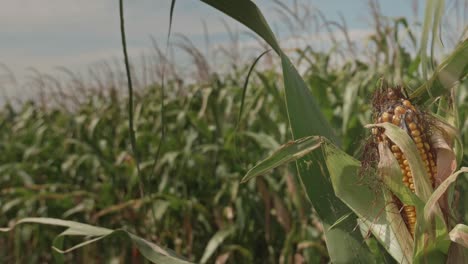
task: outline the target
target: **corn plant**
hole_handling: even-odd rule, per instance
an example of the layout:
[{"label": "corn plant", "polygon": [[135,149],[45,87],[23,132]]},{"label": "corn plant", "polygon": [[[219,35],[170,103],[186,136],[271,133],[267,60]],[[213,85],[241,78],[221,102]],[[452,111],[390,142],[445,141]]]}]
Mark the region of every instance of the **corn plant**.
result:
[{"label": "corn plant", "polygon": [[[373,143],[374,149],[378,146],[378,174],[381,178],[375,177],[371,181],[379,180],[385,183],[386,188],[371,187],[364,184],[359,187],[358,169],[360,163],[338,149],[339,142],[322,128],[327,125],[322,123],[320,116],[308,119],[307,113],[318,113],[314,111],[315,101],[311,98],[308,105],[304,104],[306,96],[296,97],[294,91],[289,94],[296,100],[289,100],[287,91],[286,97],[293,136],[299,139],[285,146],[273,156],[253,168],[243,180],[247,180],[287,161],[295,160],[302,180],[312,204],[316,207],[320,207],[333,200],[333,192],[324,188],[316,189],[321,183],[320,177],[327,178],[327,171],[322,168],[327,167],[332,181],[322,183],[327,186],[333,186],[334,192],[356,215],[347,212],[342,208],[334,210],[334,219],[331,212],[316,210],[326,228],[327,246],[333,262],[348,262],[352,261],[369,262],[377,261],[367,249],[354,243],[361,238],[350,239],[345,237],[353,234],[346,222],[357,221],[364,233],[371,232],[396,261],[405,263],[433,261],[437,262],[466,260],[466,244],[459,237],[466,237],[466,225],[460,224],[454,226],[453,203],[454,191],[448,192],[446,197],[440,201],[440,206],[444,205],[445,215],[437,202],[460,173],[466,172],[466,167],[455,173],[458,164],[455,158],[456,131],[450,121],[457,120],[456,107],[446,101],[452,102],[453,98],[450,93],[457,81],[463,81],[467,74],[465,61],[468,43],[466,39],[439,67],[428,81],[408,97],[403,95],[401,90],[382,87],[376,93],[374,103],[376,122],[384,124],[374,125],[373,134],[375,138]],[[419,101],[435,95],[441,98],[439,110],[445,109],[446,119],[434,118],[436,125],[432,126],[434,136],[430,135],[426,123],[428,118],[415,108],[409,98]],[[283,67],[290,67],[284,72],[286,90],[302,89],[301,80],[294,82],[286,76],[296,74],[287,63],[287,59],[283,58]],[[235,12],[235,6],[212,4],[248,25],[246,19]],[[266,42],[273,42],[266,25],[261,32],[256,22],[251,27],[264,36]],[[313,124],[315,120],[315,127],[309,127],[309,135],[319,135],[314,137],[305,137],[304,123]],[[343,231],[345,238],[340,240],[333,236],[334,232]],[[382,212],[368,210],[368,202],[373,202],[373,208],[379,208]],[[443,81],[445,73],[456,77],[447,82]],[[390,200],[393,207],[388,213],[386,207]],[[335,252],[337,245],[343,246],[340,252]],[[340,203],[334,203],[328,208],[335,208]],[[311,174],[314,167],[321,170]],[[313,152],[318,148],[322,149],[322,153]],[[423,45],[421,55],[427,51]],[[422,70],[426,75],[426,69],[424,65]],[[395,179],[401,179],[399,183],[395,183]],[[423,33],[423,38],[427,33],[427,29]],[[393,150],[394,156],[388,154]],[[327,222],[333,219],[336,223]],[[459,144],[457,150],[462,148]],[[282,56],[281,51],[276,51]]]}]

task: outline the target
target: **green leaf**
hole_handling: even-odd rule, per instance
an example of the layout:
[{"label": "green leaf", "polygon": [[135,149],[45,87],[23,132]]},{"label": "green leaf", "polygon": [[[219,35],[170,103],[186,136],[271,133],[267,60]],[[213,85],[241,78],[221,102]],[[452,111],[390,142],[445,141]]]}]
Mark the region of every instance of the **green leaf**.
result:
[{"label": "green leaf", "polygon": [[[394,203],[388,201],[391,199],[389,194],[384,195],[382,188],[378,183],[377,179],[371,179],[363,180],[359,174],[360,162],[345,153],[332,144],[327,142],[323,145],[326,162],[336,195],[352,209],[360,218],[360,223],[364,225],[365,229],[370,230],[395,260],[405,263],[409,263],[412,258],[413,243],[411,243],[412,239]],[[383,198],[388,197],[388,199]]]},{"label": "green leaf", "polygon": [[[286,93],[286,98],[290,121],[294,117],[295,120],[306,121],[310,125],[298,126],[298,130],[301,127],[306,127],[308,131],[303,131],[308,135],[298,136],[294,138],[315,135],[320,135],[327,136],[333,142],[337,142],[338,139],[330,125],[326,120],[317,103],[313,97],[304,81],[290,61],[288,57],[281,49],[273,33],[261,12],[258,8],[252,1],[248,0],[231,1],[227,0],[201,0],[209,5],[223,12],[249,28],[255,32],[265,40],[275,51],[281,57],[284,78],[284,82]],[[293,100],[294,105],[289,104],[289,99]],[[311,129],[314,133],[307,132]],[[323,89],[323,87],[317,87],[317,89]]]},{"label": "green leaf", "polygon": [[340,224],[354,213],[350,212],[349,213],[341,217],[332,225],[327,229],[330,231],[332,229],[336,226]]},{"label": "green leaf", "polygon": [[440,31],[441,27],[440,26],[443,15],[444,14],[445,0],[437,0],[435,4],[433,15],[433,19],[434,19],[432,27],[432,31],[431,52],[431,63],[433,63],[435,58],[434,57],[435,44],[437,39],[441,41],[440,37],[441,33]]},{"label": "green leaf", "polygon": [[[259,9],[252,1],[246,0],[201,0],[228,15],[257,33],[272,47],[281,58],[283,73],[287,111],[294,139],[317,135],[326,137],[333,143],[339,145],[338,138],[323,114],[316,100],[294,66],[281,49],[273,33]],[[349,213],[350,209],[339,199],[335,195],[327,172],[324,168],[324,159],[321,153],[310,153],[297,161],[297,166],[302,183],[308,197],[324,226],[325,230],[343,216]],[[342,224],[325,233],[328,249],[332,262],[372,262],[372,257],[370,251],[366,246],[360,233],[355,229],[356,223],[356,216],[349,218]],[[326,87],[313,87],[313,89],[323,89]]]},{"label": "green leaf", "polygon": [[247,174],[243,177],[242,182],[245,182],[257,176],[264,174],[269,171],[277,167],[293,161],[295,161],[319,147],[321,143],[321,138],[316,136],[312,136],[310,137],[302,138],[288,143],[284,145],[278,150],[269,157],[264,160],[260,162],[247,172]]},{"label": "green leaf", "polygon": [[266,54],[271,50],[267,50],[263,52],[254,60],[254,61],[250,67],[247,74],[245,81],[243,86],[241,99],[241,103],[238,116],[237,125],[238,127],[240,124],[242,115],[245,101],[246,94],[250,76],[259,60]]},{"label": "green leaf", "polygon": [[443,94],[448,94],[451,88],[468,75],[468,38],[461,43],[457,47],[450,55],[445,58],[432,75],[431,78],[415,90],[410,96],[411,100],[418,103],[425,102],[432,98],[434,98]]},{"label": "green leaf", "polygon": [[[367,217],[371,219],[377,218],[378,211],[384,206],[381,192],[378,190],[372,190],[370,184],[360,181],[359,174],[360,162],[339,149],[335,146],[331,144],[324,144],[324,154],[326,163],[333,185],[336,195],[341,199],[361,217]],[[377,206],[369,206],[369,203],[371,203]]]},{"label": "green leaf", "polygon": [[223,242],[227,237],[234,233],[236,227],[232,226],[226,229],[220,230],[211,238],[206,247],[203,255],[200,261],[202,264],[206,263],[216,250]]},{"label": "green leaf", "polygon": [[278,43],[273,33],[269,27],[263,15],[256,5],[252,1],[248,0],[228,1],[230,0],[200,0],[217,9],[238,21],[246,26],[252,30],[260,36],[279,54],[282,52]]},{"label": "green leaf", "polygon": [[425,78],[427,78],[427,67],[428,63],[427,58],[427,47],[429,36],[430,28],[432,24],[435,3],[433,2],[436,0],[428,0],[426,4],[425,12],[425,16],[423,26],[421,38],[420,50],[420,54],[422,66],[423,76]]},{"label": "green leaf", "polygon": [[280,148],[280,146],[273,136],[271,136],[262,132],[258,133],[252,132],[244,132],[245,135],[251,138],[261,147],[268,150],[275,150],[279,148]]},{"label": "green leaf", "polygon": [[[114,230],[71,221],[52,218],[24,218],[16,222],[12,227],[6,228],[0,228],[0,232],[8,232],[20,224],[31,223],[67,227],[65,231],[58,235],[54,241],[54,250],[61,253],[67,253],[110,236],[123,235],[130,239],[136,246],[142,255],[153,263],[178,264],[191,263],[181,259],[171,252],[155,244],[137,236],[123,229],[118,229]],[[86,241],[78,244],[68,249],[61,249],[57,247],[63,243],[62,239],[66,236],[77,236],[92,237],[92,239]]]},{"label": "green leaf", "polygon": [[346,88],[344,92],[343,103],[343,109],[342,113],[343,113],[342,133],[345,134],[351,115],[355,113],[353,111],[352,108],[353,106],[356,102],[356,98],[358,94],[360,86],[359,83],[355,82],[351,82]]}]

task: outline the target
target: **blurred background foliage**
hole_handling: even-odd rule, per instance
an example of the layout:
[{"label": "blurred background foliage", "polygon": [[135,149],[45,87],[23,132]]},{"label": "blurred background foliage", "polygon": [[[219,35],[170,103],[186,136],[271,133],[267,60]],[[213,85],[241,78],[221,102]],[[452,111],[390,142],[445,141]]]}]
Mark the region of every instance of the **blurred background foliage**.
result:
[{"label": "blurred background foliage", "polygon": [[[233,62],[229,70],[221,72],[210,66],[209,57],[183,36],[175,48],[193,58],[193,81],[186,81],[177,70],[178,66],[155,45],[155,56],[159,63],[152,65],[143,63],[143,74],[136,78],[135,107],[135,126],[141,173],[140,179],[130,148],[125,83],[122,79],[121,68],[103,64],[96,75],[88,79],[63,69],[69,77],[63,82],[50,75],[38,73],[33,83],[42,89],[39,99],[20,103],[10,98],[0,111],[0,226],[23,217],[55,217],[111,228],[123,227],[140,236],[172,249],[189,260],[215,263],[326,263],[328,259],[321,226],[303,193],[293,165],[274,170],[267,176],[240,185],[240,180],[247,170],[291,138],[277,58],[271,52],[262,57],[258,67],[254,69],[245,88],[244,83],[254,58],[240,62],[236,59],[240,50],[232,50]],[[418,69],[420,60],[416,50],[418,25],[409,25],[406,19],[383,17],[372,1],[370,9],[375,31],[367,37],[367,52],[358,51],[352,42],[336,42],[323,52],[310,46],[295,48],[288,51],[309,87],[321,87],[311,91],[343,143],[343,150],[358,158],[367,133],[363,126],[370,122],[370,99],[378,79],[383,76],[392,83],[403,84],[410,91],[424,82],[425,78]],[[51,242],[59,230],[26,225],[0,237],[0,258],[7,263],[44,263],[52,261]],[[117,238],[108,242],[99,242],[64,256],[75,263],[100,263],[111,260],[126,263],[143,263],[143,259],[132,245]],[[466,78],[459,87],[456,98],[461,118],[461,133],[465,149],[462,166],[468,166],[468,95]],[[457,185],[462,190],[460,201],[466,201],[467,179],[463,178]],[[289,23],[301,25],[300,14],[289,14]],[[160,81],[164,70],[166,79],[163,96]],[[146,75],[152,73],[157,80],[149,81]],[[343,27],[343,35],[347,34],[345,24],[332,22]],[[139,184],[143,187],[144,197],[140,195]],[[242,99],[245,105],[239,117]],[[160,100],[164,95],[164,109]]]}]

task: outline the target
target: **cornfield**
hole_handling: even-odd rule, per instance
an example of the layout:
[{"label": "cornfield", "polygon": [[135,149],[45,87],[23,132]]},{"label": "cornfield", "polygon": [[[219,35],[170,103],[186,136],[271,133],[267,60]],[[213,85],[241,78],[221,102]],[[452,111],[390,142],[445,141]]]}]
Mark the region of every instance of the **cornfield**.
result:
[{"label": "cornfield", "polygon": [[[404,18],[388,18],[374,13],[376,30],[368,39],[373,52],[368,59],[347,55],[339,64],[330,61],[345,48],[337,42],[327,51],[319,51],[310,46],[285,52],[259,9],[251,0],[202,0],[199,4],[207,4],[246,26],[270,47],[249,63],[235,65],[229,72],[209,72],[205,62],[197,64],[200,78],[194,83],[185,83],[161,64],[163,80],[136,88],[131,86],[138,81],[127,57],[123,5],[120,1],[122,39],[126,81],[118,79],[121,73],[111,71],[96,87],[70,74],[69,86],[78,93],[64,92],[64,85],[48,75],[41,76],[41,84],[57,90],[51,102],[32,101],[17,103],[9,100],[0,112],[0,259],[6,263],[338,263],[468,263],[468,153],[468,45],[466,24],[453,48],[438,60],[433,54],[436,40],[442,37],[441,25],[443,1],[427,1],[421,32],[417,33]],[[255,67],[266,57],[276,62],[260,70]],[[168,63],[161,50],[157,49],[161,63]],[[402,38],[410,41],[413,51],[403,44]],[[201,52],[192,50],[200,63]]]}]

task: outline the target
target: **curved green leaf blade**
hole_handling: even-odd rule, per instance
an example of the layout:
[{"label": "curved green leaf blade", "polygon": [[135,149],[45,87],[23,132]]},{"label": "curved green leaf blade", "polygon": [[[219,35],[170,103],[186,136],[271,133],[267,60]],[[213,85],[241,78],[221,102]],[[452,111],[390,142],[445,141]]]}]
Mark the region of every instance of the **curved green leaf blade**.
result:
[{"label": "curved green leaf blade", "polygon": [[245,79],[242,91],[241,100],[241,104],[239,110],[238,118],[237,122],[237,126],[239,126],[241,121],[241,117],[242,117],[246,94],[249,81],[251,74],[259,60],[266,54],[272,50],[268,49],[260,54],[254,61],[250,67],[247,74],[246,79]]},{"label": "curved green leaf blade", "polygon": [[420,50],[420,54],[422,66],[423,76],[425,78],[427,78],[427,66],[429,62],[427,60],[427,47],[429,36],[430,28],[432,24],[433,15],[434,11],[434,7],[435,5],[434,0],[428,0],[426,4],[425,13],[425,17],[423,25],[421,40]]},{"label": "curved green leaf blade", "polygon": [[[261,12],[253,2],[248,0],[239,0],[235,1],[225,0],[202,0],[202,1],[223,12],[245,25],[264,39],[280,56],[282,63],[287,111],[294,139],[316,135],[326,137],[334,143],[339,144],[336,135],[324,116],[306,84],[288,58],[283,52]],[[313,205],[326,230],[344,215],[349,214],[350,210],[340,199],[335,196],[331,183],[328,177],[328,173],[324,168],[325,162],[321,153],[310,153],[296,162],[303,186],[310,201]],[[356,216],[348,218],[340,225],[329,231],[325,231],[327,245],[332,262],[369,262],[372,258],[370,251],[366,246],[360,233],[356,228]],[[321,87],[314,87],[314,89],[324,89]]]},{"label": "curved green leaf blade", "polygon": [[286,101],[288,110],[288,114],[291,124],[293,130],[294,138],[299,138],[314,135],[320,135],[325,136],[335,143],[338,141],[334,131],[326,120],[317,103],[313,97],[304,81],[290,61],[288,57],[281,49],[273,33],[261,12],[255,4],[249,0],[240,0],[236,1],[224,0],[203,0],[201,1],[223,12],[249,28],[255,32],[265,40],[275,51],[281,57],[284,79],[284,84],[286,92]]},{"label": "curved green leaf blade", "polygon": [[419,87],[410,95],[410,99],[415,102],[425,102],[429,99],[434,98],[443,94],[448,94],[450,90],[456,83],[465,78],[468,74],[468,39],[466,39],[447,57],[438,66],[432,75],[431,78]]},{"label": "curved green leaf blade", "polygon": [[[61,253],[65,253],[69,252],[110,236],[119,235],[124,235],[129,238],[136,246],[142,255],[153,263],[176,264],[185,264],[190,263],[176,256],[171,252],[158,246],[155,244],[137,236],[125,230],[120,229],[114,230],[71,221],[52,218],[24,218],[15,223],[12,227],[6,228],[0,228],[0,232],[8,232],[20,224],[31,223],[65,227],[69,228],[55,238],[53,249]],[[56,246],[61,243],[60,239],[66,236],[80,236],[93,237],[93,239],[83,242],[68,249],[63,250],[56,247]]]},{"label": "curved green leaf blade", "polygon": [[314,136],[303,138],[288,143],[282,146],[274,153],[271,156],[260,162],[247,172],[247,174],[243,177],[242,182],[245,182],[257,176],[264,174],[269,171],[277,167],[296,160],[300,158],[314,150],[318,148],[322,142],[320,137]]},{"label": "curved green leaf blade", "polygon": [[226,229],[220,230],[210,239],[210,240],[207,245],[203,255],[200,261],[202,264],[206,263],[216,250],[222,243],[227,237],[234,233],[236,227],[232,226]]},{"label": "curved green leaf blade", "polygon": [[386,191],[378,184],[374,185],[377,179],[364,181],[359,174],[360,162],[327,141],[323,146],[325,158],[336,195],[344,202],[359,216],[361,221],[371,231],[393,258],[401,263],[409,263],[412,258],[413,243],[410,235],[394,203],[388,202],[386,197],[390,198],[389,194],[384,195]]}]

